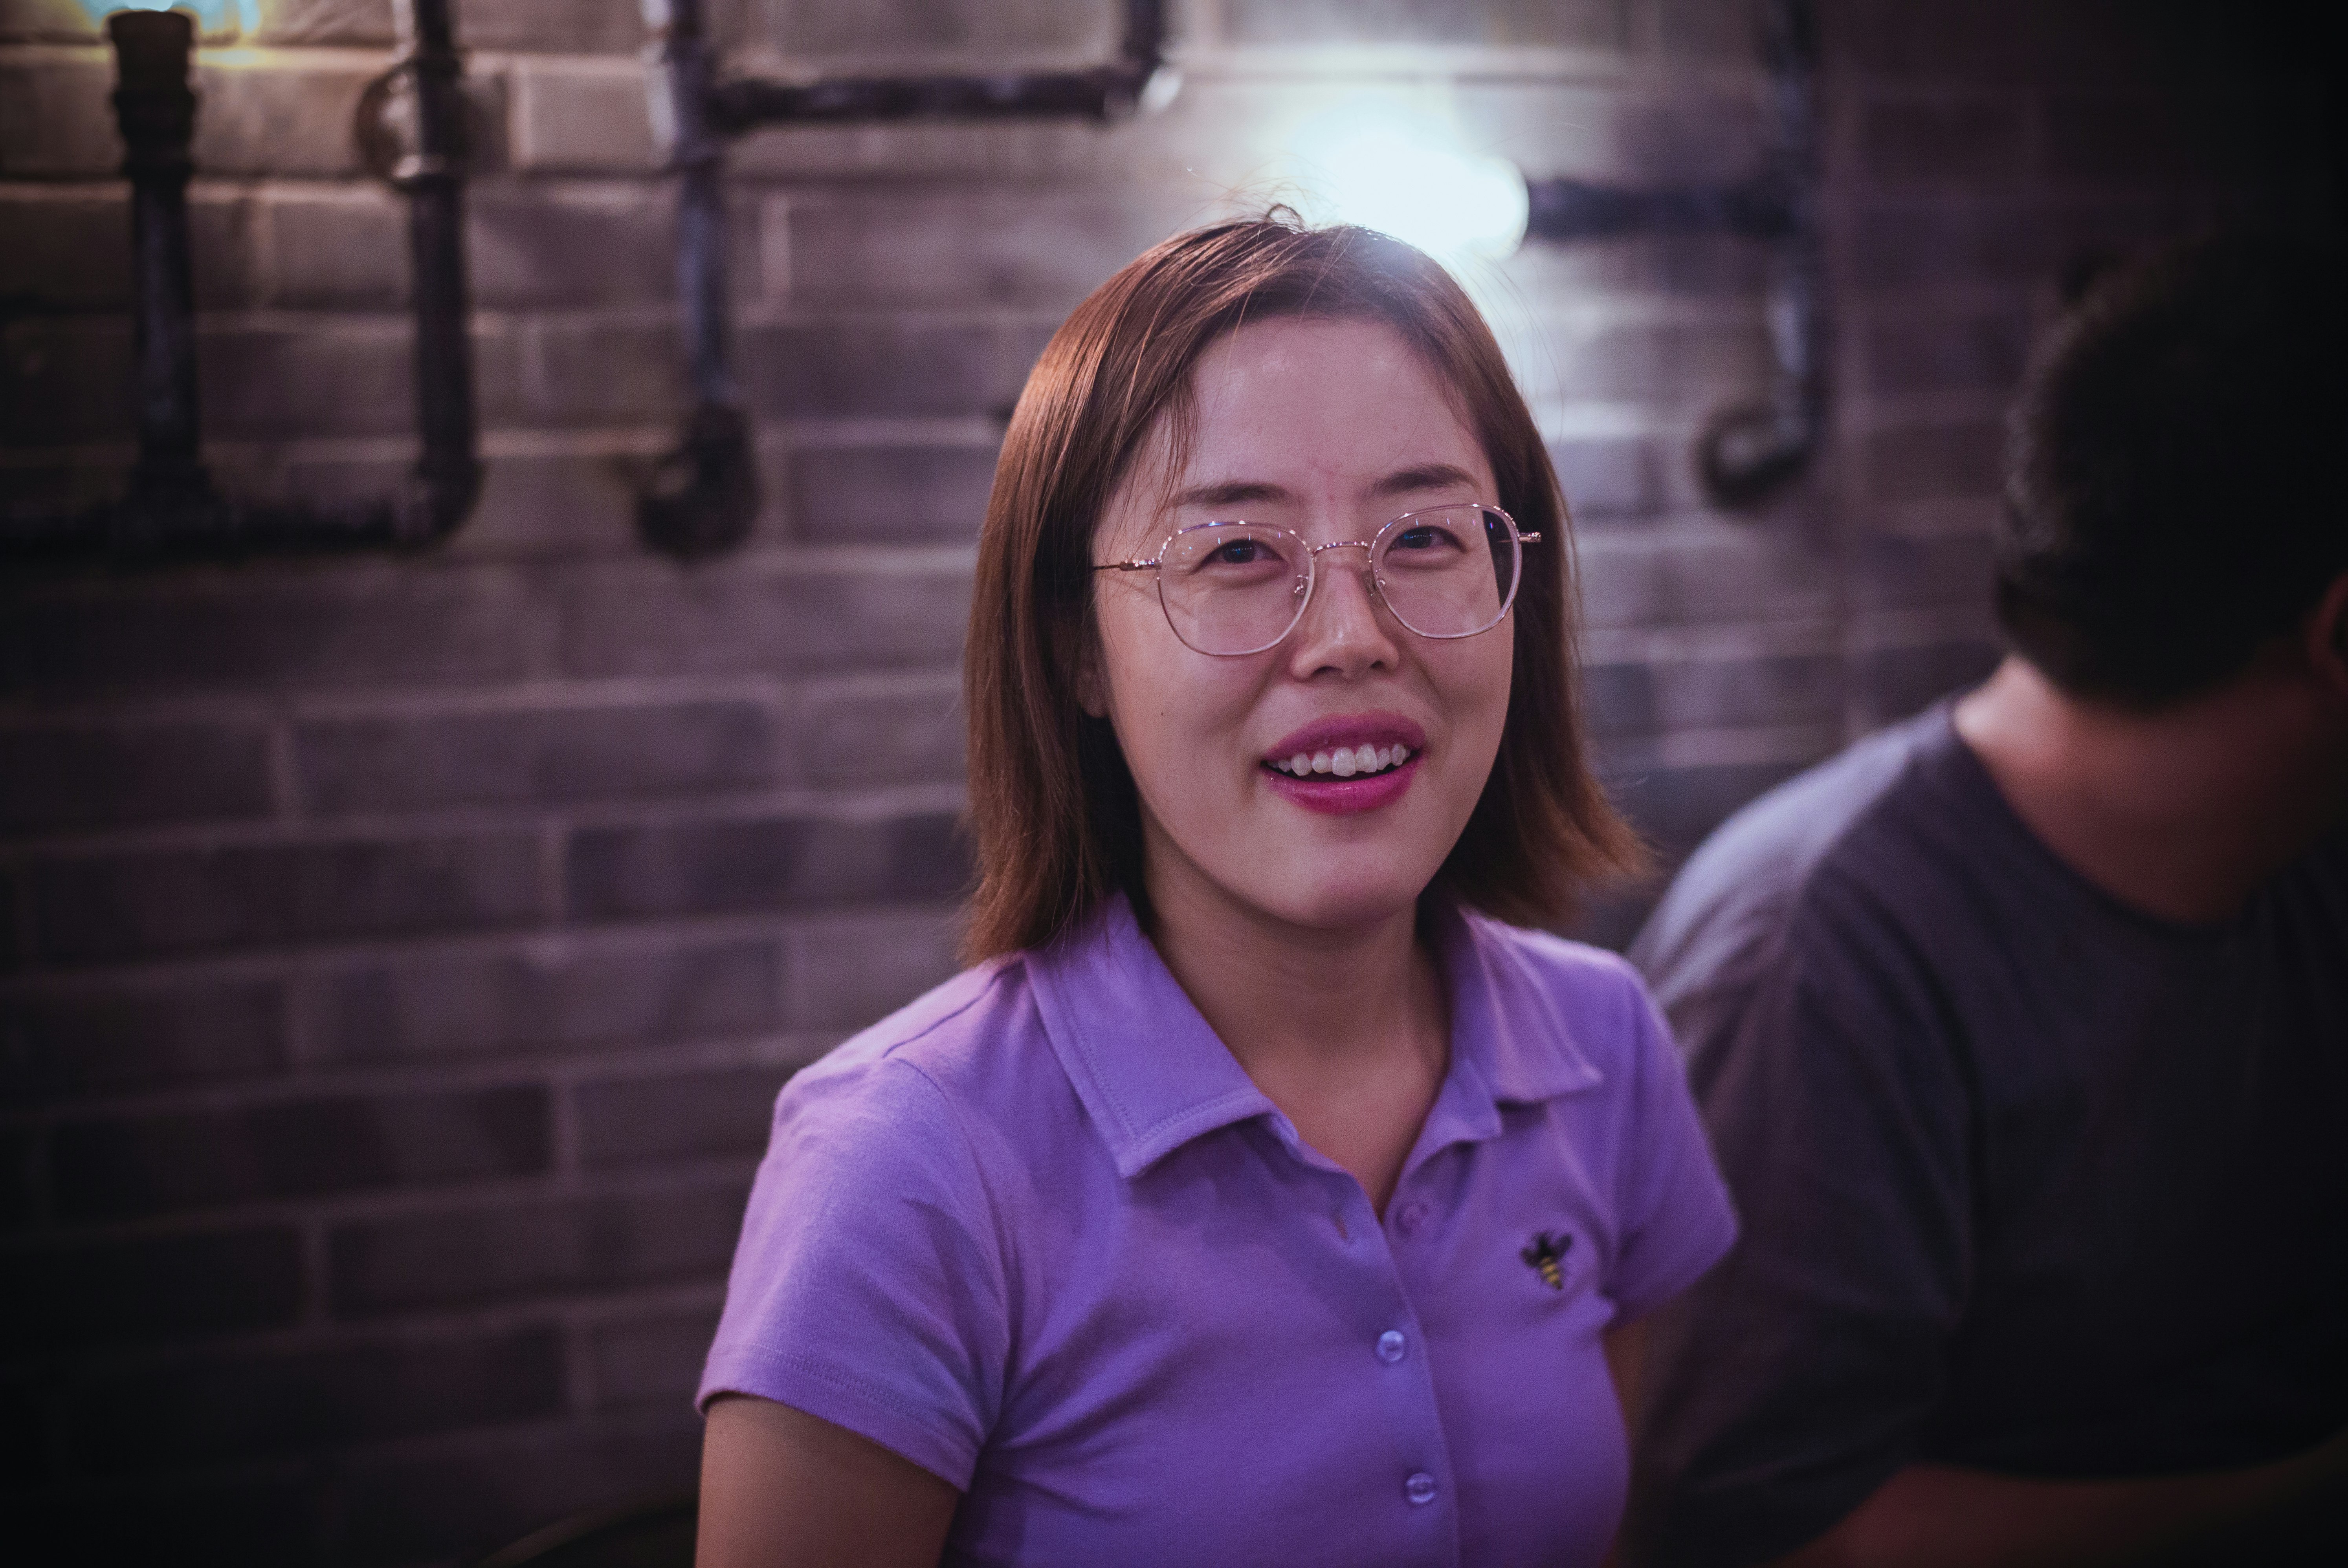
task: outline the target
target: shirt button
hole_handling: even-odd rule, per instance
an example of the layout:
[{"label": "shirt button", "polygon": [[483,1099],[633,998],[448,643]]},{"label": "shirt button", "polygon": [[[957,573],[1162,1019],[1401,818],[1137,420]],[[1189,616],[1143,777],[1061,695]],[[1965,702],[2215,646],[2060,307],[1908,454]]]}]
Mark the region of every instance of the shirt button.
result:
[{"label": "shirt button", "polygon": [[1376,1354],[1381,1360],[1390,1365],[1404,1359],[1406,1349],[1406,1337],[1399,1331],[1390,1329],[1381,1334],[1376,1342]]},{"label": "shirt button", "polygon": [[1432,1501],[1436,1495],[1437,1488],[1435,1479],[1428,1472],[1415,1472],[1406,1479],[1405,1485],[1406,1497],[1412,1505],[1424,1505]]},{"label": "shirt button", "polygon": [[1426,1209],[1424,1204],[1415,1202],[1403,1206],[1396,1217],[1398,1228],[1406,1234],[1413,1233],[1426,1218]]}]

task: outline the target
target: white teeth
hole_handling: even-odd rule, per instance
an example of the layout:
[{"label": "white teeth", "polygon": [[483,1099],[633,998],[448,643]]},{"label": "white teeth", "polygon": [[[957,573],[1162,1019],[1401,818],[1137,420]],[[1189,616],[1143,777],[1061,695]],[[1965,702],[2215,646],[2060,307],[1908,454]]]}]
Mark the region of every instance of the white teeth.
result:
[{"label": "white teeth", "polygon": [[1269,765],[1300,778],[1323,774],[1344,778],[1381,772],[1402,764],[1413,754],[1407,745],[1377,746],[1365,744],[1355,747],[1308,753],[1300,752],[1285,759],[1270,759]]}]

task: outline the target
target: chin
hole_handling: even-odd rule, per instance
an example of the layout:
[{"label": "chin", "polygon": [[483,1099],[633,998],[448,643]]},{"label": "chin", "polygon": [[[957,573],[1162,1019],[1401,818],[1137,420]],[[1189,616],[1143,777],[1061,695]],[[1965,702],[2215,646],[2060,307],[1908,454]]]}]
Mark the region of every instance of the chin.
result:
[{"label": "chin", "polygon": [[1397,876],[1392,866],[1362,868],[1354,873],[1304,878],[1305,886],[1291,885],[1251,900],[1272,916],[1306,929],[1338,931],[1375,925],[1413,909],[1432,876]]}]

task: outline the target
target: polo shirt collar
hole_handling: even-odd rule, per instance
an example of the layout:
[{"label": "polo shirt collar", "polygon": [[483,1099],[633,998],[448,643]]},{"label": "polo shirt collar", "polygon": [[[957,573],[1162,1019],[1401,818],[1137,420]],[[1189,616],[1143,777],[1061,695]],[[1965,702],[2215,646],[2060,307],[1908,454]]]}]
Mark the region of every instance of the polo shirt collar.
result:
[{"label": "polo shirt collar", "polygon": [[[1048,1041],[1123,1177],[1130,1179],[1179,1146],[1221,1127],[1278,1112],[1206,1022],[1136,922],[1127,898],[1118,893],[1092,917],[1028,958],[1028,969]],[[1497,1136],[1500,1103],[1529,1103],[1595,1086],[1601,1077],[1571,1038],[1553,1002],[1499,930],[1486,920],[1447,907],[1437,910],[1435,936],[1451,996],[1453,1058],[1421,1143]]]}]

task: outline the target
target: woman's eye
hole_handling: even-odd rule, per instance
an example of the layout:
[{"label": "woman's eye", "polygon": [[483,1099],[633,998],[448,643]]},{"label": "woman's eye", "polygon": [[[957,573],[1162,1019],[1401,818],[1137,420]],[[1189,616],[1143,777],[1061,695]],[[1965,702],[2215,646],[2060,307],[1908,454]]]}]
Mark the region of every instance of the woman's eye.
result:
[{"label": "woman's eye", "polygon": [[1265,559],[1267,553],[1259,542],[1251,540],[1238,540],[1220,545],[1208,559],[1208,564],[1238,565],[1256,564]]},{"label": "woman's eye", "polygon": [[1395,537],[1390,548],[1395,549],[1416,550],[1434,550],[1456,546],[1457,542],[1447,531],[1436,526],[1428,525],[1407,529]]}]

